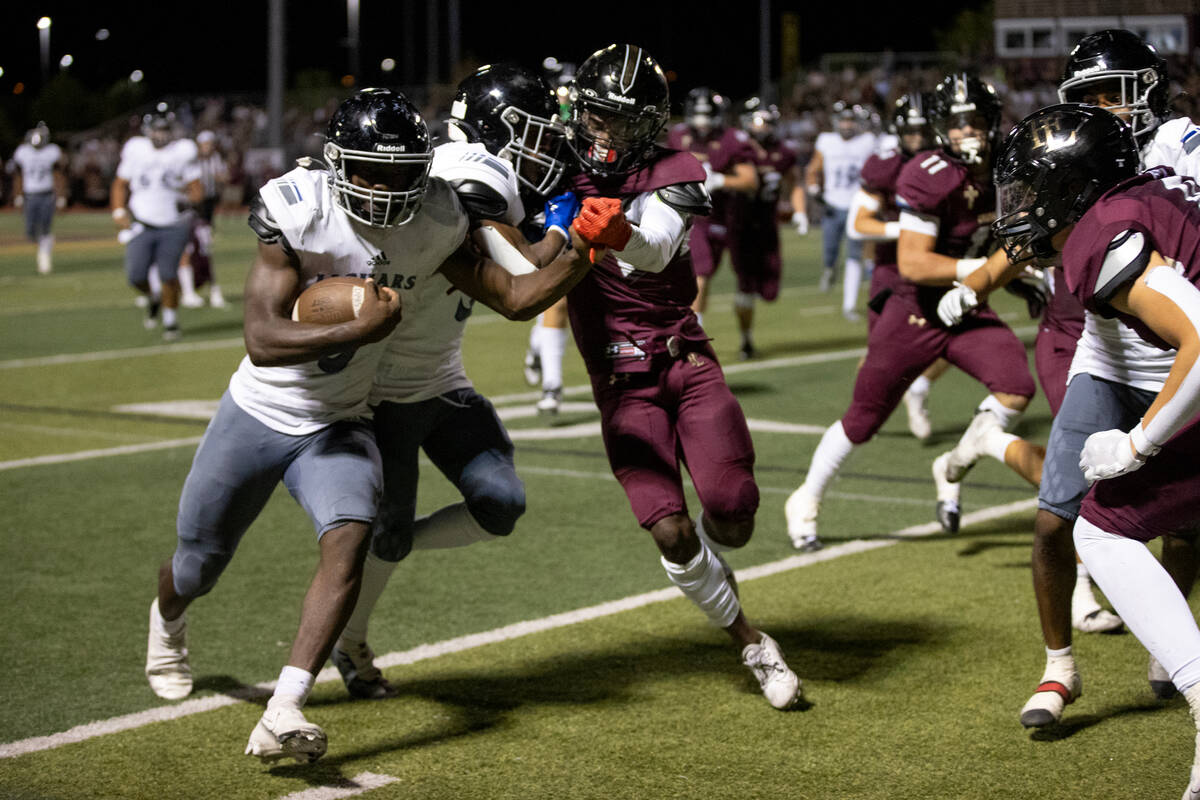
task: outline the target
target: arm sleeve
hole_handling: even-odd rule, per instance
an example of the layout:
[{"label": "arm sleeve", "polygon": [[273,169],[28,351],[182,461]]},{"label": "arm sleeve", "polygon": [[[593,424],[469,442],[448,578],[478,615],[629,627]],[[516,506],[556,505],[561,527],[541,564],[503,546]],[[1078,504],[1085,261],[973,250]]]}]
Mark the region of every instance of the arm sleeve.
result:
[{"label": "arm sleeve", "polygon": [[648,272],[661,272],[672,259],[682,244],[688,230],[687,217],[660,199],[656,194],[648,199],[640,221],[632,227],[632,234],[629,241],[619,255],[620,259],[637,269]]},{"label": "arm sleeve", "polygon": [[[1156,413],[1148,426],[1143,427],[1144,436],[1153,445],[1160,446],[1170,439],[1187,423],[1200,414],[1200,365],[1193,361],[1174,395]],[[1158,266],[1146,273],[1145,283],[1147,287],[1161,294],[1184,313],[1194,330],[1200,335],[1200,291],[1189,281],[1169,266]]]},{"label": "arm sleeve", "polygon": [[879,210],[880,204],[876,198],[861,188],[855,191],[847,216],[846,229],[847,237],[853,240],[870,241],[889,241],[895,239],[886,235],[876,235],[860,232],[855,224],[860,209],[864,209],[873,214]]}]

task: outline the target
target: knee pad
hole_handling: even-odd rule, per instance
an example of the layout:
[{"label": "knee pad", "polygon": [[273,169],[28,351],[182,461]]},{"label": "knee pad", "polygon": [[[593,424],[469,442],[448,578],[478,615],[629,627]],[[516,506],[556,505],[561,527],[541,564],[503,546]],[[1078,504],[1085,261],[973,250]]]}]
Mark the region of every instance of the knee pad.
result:
[{"label": "knee pad", "polygon": [[505,536],[511,533],[515,527],[517,520],[525,513],[526,500],[523,482],[512,471],[496,470],[485,478],[465,488],[464,499],[471,514],[482,528],[493,536]]},{"label": "knee pad", "polygon": [[173,584],[176,594],[188,599],[194,599],[208,593],[216,584],[220,576],[231,561],[232,553],[223,553],[215,551],[206,551],[180,542],[172,559]]},{"label": "knee pad", "polygon": [[748,473],[739,470],[735,473],[727,474],[716,489],[707,500],[704,508],[711,516],[721,520],[738,521],[753,519],[759,506],[760,499],[759,490],[752,476]]}]

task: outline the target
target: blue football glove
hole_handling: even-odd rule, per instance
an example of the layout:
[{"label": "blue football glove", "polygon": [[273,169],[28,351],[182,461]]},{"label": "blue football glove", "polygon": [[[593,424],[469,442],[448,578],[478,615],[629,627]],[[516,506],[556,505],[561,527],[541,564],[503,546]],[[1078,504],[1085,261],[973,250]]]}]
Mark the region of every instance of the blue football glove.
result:
[{"label": "blue football glove", "polygon": [[572,192],[566,192],[548,200],[545,205],[544,212],[545,219],[543,228],[546,233],[554,229],[558,230],[566,240],[570,241],[569,227],[580,211],[581,203],[577,196]]}]

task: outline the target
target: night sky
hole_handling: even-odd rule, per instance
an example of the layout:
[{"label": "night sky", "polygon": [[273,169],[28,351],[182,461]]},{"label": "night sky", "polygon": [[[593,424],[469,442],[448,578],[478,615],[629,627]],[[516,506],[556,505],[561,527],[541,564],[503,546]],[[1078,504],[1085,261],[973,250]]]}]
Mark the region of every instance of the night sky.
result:
[{"label": "night sky", "polygon": [[[2,29],[0,92],[9,93],[17,80],[36,92],[41,82],[37,18],[51,16],[51,62],[53,71],[64,52],[74,55],[73,74],[91,88],[103,88],[136,69],[144,70],[148,89],[157,94],[215,91],[262,91],[266,83],[266,1],[234,3],[211,0],[187,4],[161,0],[157,3],[33,2],[8,11]],[[695,10],[683,17],[671,11],[684,3],[613,0],[586,3],[546,2],[483,2],[460,0],[463,57],[479,63],[513,58],[535,66],[547,54],[576,63],[594,50],[613,41],[639,43],[676,75],[681,86],[709,85],[733,95],[753,92],[758,80],[758,3],[688,4]],[[980,0],[923,0],[918,15],[903,12],[901,3],[854,3],[853,26],[844,20],[846,4],[774,0],[772,10],[800,12],[801,62],[814,63],[822,52],[933,49],[933,30],[947,26],[960,8],[980,5]],[[361,84],[424,82],[426,63],[426,1],[361,0]],[[289,76],[311,68],[339,76],[348,71],[345,0],[310,0],[289,4],[286,41]],[[389,56],[400,65],[388,81],[378,63]],[[582,14],[591,18],[587,24],[564,25]],[[106,42],[94,39],[100,27],[111,32]]]}]

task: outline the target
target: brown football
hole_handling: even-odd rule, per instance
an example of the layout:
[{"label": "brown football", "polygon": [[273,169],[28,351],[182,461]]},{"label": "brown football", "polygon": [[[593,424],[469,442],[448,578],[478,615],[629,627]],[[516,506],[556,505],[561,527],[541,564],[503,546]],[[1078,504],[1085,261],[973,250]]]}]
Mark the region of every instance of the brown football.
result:
[{"label": "brown football", "polygon": [[328,325],[346,322],[357,318],[368,291],[378,291],[373,283],[365,279],[345,276],[327,278],[316,282],[303,291],[297,299],[292,312],[292,319],[296,321]]}]

